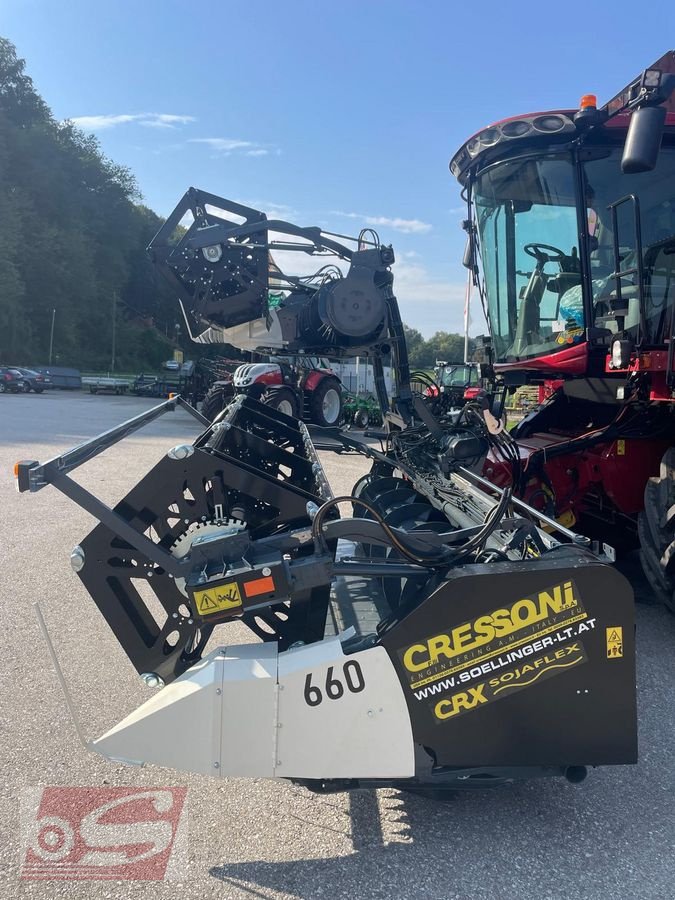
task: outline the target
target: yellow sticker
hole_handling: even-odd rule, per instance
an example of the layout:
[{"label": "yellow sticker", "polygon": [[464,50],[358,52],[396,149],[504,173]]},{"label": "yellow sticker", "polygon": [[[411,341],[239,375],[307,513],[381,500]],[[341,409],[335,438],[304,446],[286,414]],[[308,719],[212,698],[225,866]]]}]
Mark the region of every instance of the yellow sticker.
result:
[{"label": "yellow sticker", "polygon": [[610,659],[623,657],[623,647],[622,626],[606,627],[606,634],[607,656]]},{"label": "yellow sticker", "polygon": [[562,526],[567,528],[571,528],[575,525],[576,521],[576,517],[574,513],[571,509],[567,509],[559,516],[556,521]]},{"label": "yellow sticker", "polygon": [[621,455],[621,456],[625,455],[625,441],[624,439],[621,439],[617,440],[617,455]]},{"label": "yellow sticker", "polygon": [[197,611],[200,615],[204,616],[238,608],[242,606],[242,602],[239,588],[236,582],[231,582],[201,591],[196,591],[194,595]]}]

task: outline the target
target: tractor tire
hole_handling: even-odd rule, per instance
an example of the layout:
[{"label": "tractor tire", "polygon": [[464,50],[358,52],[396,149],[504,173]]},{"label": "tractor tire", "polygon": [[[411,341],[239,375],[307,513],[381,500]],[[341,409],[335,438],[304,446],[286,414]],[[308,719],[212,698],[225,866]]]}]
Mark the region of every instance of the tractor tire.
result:
[{"label": "tractor tire", "polygon": [[262,398],[263,403],[280,412],[296,420],[299,418],[299,401],[294,391],[287,387],[283,387],[276,390],[267,392]]},{"label": "tractor tire", "polygon": [[645,575],[658,598],[662,600],[671,612],[675,612],[675,446],[666,451],[661,461],[659,475],[649,479],[645,488],[645,506],[638,518],[638,532],[640,540],[640,557]]},{"label": "tractor tire", "polygon": [[337,426],[340,422],[342,413],[343,399],[339,381],[331,377],[325,377],[309,395],[309,405],[312,422],[321,427]]},{"label": "tractor tire", "polygon": [[231,384],[227,383],[215,383],[209,390],[202,401],[201,410],[202,415],[210,421],[208,422],[213,422],[216,417],[228,404],[233,396],[233,388]]}]

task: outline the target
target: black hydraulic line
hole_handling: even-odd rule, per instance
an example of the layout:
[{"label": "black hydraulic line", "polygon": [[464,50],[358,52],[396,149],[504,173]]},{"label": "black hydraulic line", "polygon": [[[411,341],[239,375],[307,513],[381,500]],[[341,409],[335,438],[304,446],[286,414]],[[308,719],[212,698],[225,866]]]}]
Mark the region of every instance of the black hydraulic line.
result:
[{"label": "black hydraulic line", "polygon": [[559,457],[601,443],[621,438],[640,439],[649,439],[657,436],[653,428],[644,433],[630,431],[631,422],[630,418],[626,423],[619,423],[618,418],[625,410],[624,406],[615,419],[607,425],[588,434],[573,438],[555,445],[553,447],[534,451],[530,458],[534,461],[540,458],[547,460]]},{"label": "black hydraulic line", "polygon": [[481,531],[468,541],[457,553],[456,559],[464,557],[477,549],[482,548],[492,533],[500,523],[512,498],[512,493],[509,489],[505,489],[502,494],[498,504],[488,514],[485,524]]},{"label": "black hydraulic line", "polygon": [[412,551],[399,537],[384,519],[373,505],[362,499],[346,495],[329,499],[320,507],[315,516],[312,525],[312,535],[318,547],[322,548],[325,538],[322,532],[323,521],[328,510],[341,502],[349,502],[353,504],[357,504],[366,509],[381,526],[392,544],[405,558],[420,565],[434,567],[444,562],[447,556],[443,554],[437,554],[433,556],[416,556]]},{"label": "black hydraulic line", "polygon": [[259,233],[264,230],[301,237],[312,243],[313,247],[290,243],[285,249],[302,252],[313,252],[315,247],[322,247],[332,251],[336,255],[345,260],[351,260],[353,252],[342,244],[329,238],[324,238],[321,229],[315,226],[305,227],[297,226],[283,220],[266,220],[238,226],[234,226],[216,224],[199,229],[189,236],[186,244],[193,249],[200,249],[207,246],[231,243],[233,238],[240,238]]},{"label": "black hydraulic line", "polygon": [[[563,526],[557,521],[535,509],[517,497],[512,495],[510,499],[513,506],[519,508],[534,518],[551,527],[577,545],[590,545],[590,539]],[[508,489],[501,488],[466,468],[460,467],[459,471],[463,476],[484,488],[492,491],[503,497]]]},{"label": "black hydraulic line", "polygon": [[[326,540],[341,539],[349,539],[355,542],[391,546],[391,540],[381,521],[359,517],[332,520],[324,525],[323,536]],[[401,541],[406,541],[412,549],[423,551],[428,548],[440,550],[447,546],[453,546],[473,538],[483,529],[482,524],[466,528],[450,530],[440,533],[435,531],[421,530],[411,533],[405,532],[394,526],[387,526]],[[354,502],[358,502],[358,498],[349,498]]]}]

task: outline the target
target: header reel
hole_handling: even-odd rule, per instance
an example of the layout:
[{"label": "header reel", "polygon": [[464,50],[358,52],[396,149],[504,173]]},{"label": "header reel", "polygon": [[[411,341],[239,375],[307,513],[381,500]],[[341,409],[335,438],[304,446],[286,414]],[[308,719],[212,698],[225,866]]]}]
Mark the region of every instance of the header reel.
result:
[{"label": "header reel", "polygon": [[[329,353],[333,356],[353,355],[378,345],[386,336],[391,300],[393,250],[361,235],[352,249],[317,227],[300,227],[281,220],[268,220],[264,213],[191,187],[147,248],[154,262],[178,294],[192,339],[201,342],[226,342],[244,350],[273,353]],[[289,274],[282,270],[306,263],[306,256],[318,258],[315,272],[309,275]],[[338,265],[324,263],[328,259],[348,264],[346,275]],[[180,224],[188,212],[193,219],[186,231]]]}]

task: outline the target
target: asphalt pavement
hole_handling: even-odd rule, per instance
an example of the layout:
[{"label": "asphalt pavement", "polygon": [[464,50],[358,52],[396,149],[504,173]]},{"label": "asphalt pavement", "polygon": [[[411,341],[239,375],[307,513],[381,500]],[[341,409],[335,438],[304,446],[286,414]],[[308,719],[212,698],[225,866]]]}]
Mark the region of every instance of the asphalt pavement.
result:
[{"label": "asphalt pavement", "polygon": [[[159,768],[125,767],[86,751],[77,738],[31,605],[39,600],[87,737],[95,738],[150,696],[69,566],[69,552],[95,523],[88,515],[50,487],[35,494],[17,495],[11,470],[17,458],[46,459],[152,405],[140,398],[54,393],[0,397],[0,494],[2,563],[0,567],[0,764],[2,771],[0,834],[0,897],[144,898],[406,898],[479,900],[483,898],[669,898],[675,894],[675,618],[654,602],[634,559],[625,568],[641,601],[637,614],[640,763],[636,766],[597,769],[579,786],[557,778],[468,793],[443,804],[392,790],[318,796],[290,784],[259,779],[223,780],[187,776]],[[20,880],[20,800],[32,786],[187,786],[187,870],[174,882]],[[194,420],[181,410],[163,417],[78,470],[77,479],[112,505],[172,446],[196,434]],[[323,454],[323,462],[335,491],[346,492],[366,467],[361,457]],[[228,625],[235,641],[250,641],[250,632],[238,624]]]}]

